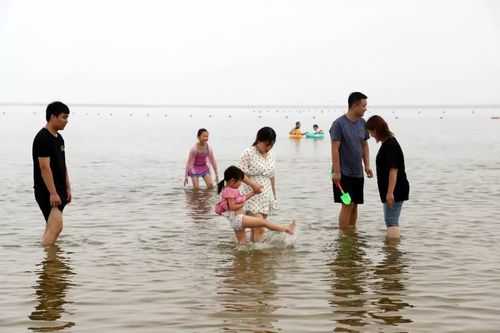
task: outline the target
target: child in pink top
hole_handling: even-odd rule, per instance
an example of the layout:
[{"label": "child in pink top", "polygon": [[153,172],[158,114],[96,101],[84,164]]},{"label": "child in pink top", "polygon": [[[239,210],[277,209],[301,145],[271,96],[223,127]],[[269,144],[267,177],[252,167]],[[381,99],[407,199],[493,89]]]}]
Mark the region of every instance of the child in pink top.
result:
[{"label": "child in pink top", "polygon": [[188,177],[191,177],[194,190],[199,190],[199,177],[203,177],[208,189],[213,188],[213,181],[210,172],[209,164],[211,165],[215,173],[217,183],[218,179],[218,171],[216,161],[212,149],[209,147],[208,142],[209,132],[203,128],[198,130],[197,137],[198,141],[190,151],[186,165],[185,174],[184,186],[186,186],[188,182]]},{"label": "child in pink top", "polygon": [[271,230],[293,234],[295,229],[295,224],[294,222],[286,226],[279,225],[271,223],[266,219],[259,217],[250,216],[242,214],[245,201],[256,194],[252,191],[245,195],[241,194],[239,188],[244,177],[243,171],[235,166],[231,166],[224,171],[224,179],[218,185],[218,193],[220,193],[220,199],[215,208],[215,212],[219,215],[225,216],[228,220],[235,233],[236,238],[240,244],[246,243],[245,228],[249,228],[264,227]]}]

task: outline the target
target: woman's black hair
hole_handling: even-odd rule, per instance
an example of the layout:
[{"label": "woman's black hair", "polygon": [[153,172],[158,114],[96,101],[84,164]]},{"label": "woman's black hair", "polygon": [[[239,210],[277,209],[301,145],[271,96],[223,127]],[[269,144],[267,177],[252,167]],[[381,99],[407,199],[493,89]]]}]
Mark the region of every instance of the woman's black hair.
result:
[{"label": "woman's black hair", "polygon": [[366,129],[371,131],[375,131],[375,133],[378,139],[382,141],[394,136],[394,135],[390,130],[387,123],[386,122],[383,118],[377,115],[373,115],[375,116],[370,117],[366,123]]},{"label": "woman's black hair", "polygon": [[199,138],[201,135],[202,134],[205,132],[209,133],[208,132],[208,130],[204,128],[200,128],[197,132],[197,137]]},{"label": "woman's black hair", "polygon": [[258,130],[255,141],[253,144],[253,146],[257,145],[258,142],[264,142],[268,144],[274,144],[276,140],[276,132],[270,127],[264,127]]},{"label": "woman's black hair", "polygon": [[232,179],[237,180],[243,180],[245,176],[243,171],[239,168],[235,166],[229,166],[224,172],[224,179],[217,184],[217,192],[220,193],[224,187],[224,184]]}]

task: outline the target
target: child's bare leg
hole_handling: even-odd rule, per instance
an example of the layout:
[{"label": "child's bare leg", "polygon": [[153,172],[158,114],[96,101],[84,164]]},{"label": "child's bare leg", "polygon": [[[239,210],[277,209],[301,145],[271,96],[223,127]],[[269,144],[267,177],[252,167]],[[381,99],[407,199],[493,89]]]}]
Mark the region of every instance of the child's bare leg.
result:
[{"label": "child's bare leg", "polygon": [[235,231],[235,236],[239,244],[241,245],[246,243],[246,235],[245,230],[243,227],[241,230],[237,231]]},{"label": "child's bare leg", "polygon": [[207,186],[207,189],[212,189],[214,186],[212,179],[210,175],[205,175],[203,178]]},{"label": "child's bare leg", "polygon": [[191,177],[192,181],[193,187],[194,190],[198,190],[200,189],[199,182],[199,178],[197,177]]},{"label": "child's bare leg", "polygon": [[256,217],[245,215],[244,214],[242,221],[243,227],[255,228],[256,227],[264,227],[271,230],[281,232],[286,232],[290,234],[293,234],[295,229],[295,222],[292,223],[286,226],[275,224],[272,223],[267,220],[260,217]]}]

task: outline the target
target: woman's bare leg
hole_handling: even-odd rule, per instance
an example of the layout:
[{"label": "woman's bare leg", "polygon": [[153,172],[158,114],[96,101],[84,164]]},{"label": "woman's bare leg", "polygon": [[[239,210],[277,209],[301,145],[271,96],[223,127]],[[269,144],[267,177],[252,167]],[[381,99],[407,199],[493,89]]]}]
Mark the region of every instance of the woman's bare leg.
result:
[{"label": "woman's bare leg", "polygon": [[[258,242],[263,240],[265,232],[265,228],[263,227],[256,227],[251,229],[251,240],[254,242]],[[250,215],[252,216],[257,217],[264,219],[268,218],[267,217],[267,215],[261,214]]]}]

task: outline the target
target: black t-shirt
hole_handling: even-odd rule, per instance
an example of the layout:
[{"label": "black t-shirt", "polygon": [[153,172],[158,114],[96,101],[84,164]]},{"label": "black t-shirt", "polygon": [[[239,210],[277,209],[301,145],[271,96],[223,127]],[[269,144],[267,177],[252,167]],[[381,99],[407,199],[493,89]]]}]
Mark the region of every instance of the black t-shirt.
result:
[{"label": "black t-shirt", "polygon": [[42,128],[35,137],[33,143],[32,151],[34,170],[34,186],[35,190],[43,190],[49,192],[43,180],[38,159],[40,157],[50,157],[50,165],[56,189],[59,195],[65,194],[67,193],[66,186],[66,174],[65,151],[64,141],[61,135],[59,133],[56,138],[46,128]]},{"label": "black t-shirt", "polygon": [[394,199],[396,202],[408,200],[409,198],[409,183],[406,176],[404,158],[403,152],[398,142],[393,136],[383,142],[377,154],[376,160],[377,180],[380,197],[382,202],[386,202],[386,198],[389,179],[389,172],[391,168],[398,169],[396,185],[394,191]]}]

